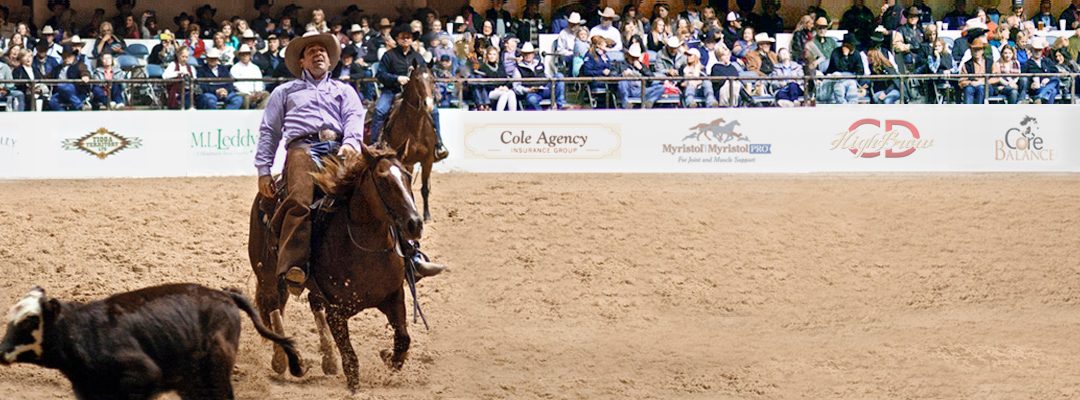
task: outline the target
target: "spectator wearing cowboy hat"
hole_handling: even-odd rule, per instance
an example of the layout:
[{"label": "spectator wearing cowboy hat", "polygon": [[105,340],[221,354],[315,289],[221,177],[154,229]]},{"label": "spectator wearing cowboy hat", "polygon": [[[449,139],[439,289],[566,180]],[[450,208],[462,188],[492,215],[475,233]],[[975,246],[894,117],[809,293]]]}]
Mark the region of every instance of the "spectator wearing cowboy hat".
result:
[{"label": "spectator wearing cowboy hat", "polygon": [[[977,18],[972,18],[967,21],[963,35],[963,39],[967,39],[970,35],[972,39],[985,35],[988,36],[991,32],[986,24]],[[969,61],[972,57],[972,52],[970,48],[972,40],[958,40],[954,42],[954,46],[962,48],[961,56],[957,65],[963,65]],[[997,61],[1000,57],[1000,52],[997,47],[989,46],[984,46],[983,51],[989,52],[992,57],[992,61]],[[954,48],[954,57],[956,54],[956,49]]]},{"label": "spectator wearing cowboy hat", "polygon": [[909,73],[918,69],[929,53],[925,41],[924,31],[920,25],[920,20],[923,13],[919,8],[912,6],[903,12],[906,19],[905,24],[896,29],[896,33],[892,35],[892,48],[898,54],[900,59],[899,65],[901,73]]},{"label": "spectator wearing cowboy hat", "polygon": [[[409,76],[412,68],[419,68],[427,64],[419,53],[413,50],[414,31],[407,25],[399,25],[392,29],[391,35],[396,41],[396,47],[386,52],[381,58],[375,75],[382,88],[375,107],[375,114],[372,121],[370,143],[378,142],[379,137],[391,109],[395,96],[402,91],[403,86],[409,82]],[[433,108],[432,115],[435,127],[436,139],[436,161],[448,157],[448,152],[445,148],[442,141],[437,108]]]},{"label": "spectator wearing cowboy hat", "polygon": [[176,31],[177,33],[184,34],[188,32],[192,19],[190,15],[185,12],[181,12],[181,13],[172,19],[177,28]]},{"label": "spectator wearing cowboy hat", "polygon": [[815,22],[815,27],[816,31],[815,36],[812,42],[817,48],[822,57],[818,63],[818,70],[825,71],[828,67],[828,63],[833,51],[840,46],[836,39],[828,35],[828,31],[831,23],[828,17],[819,16]]},{"label": "spectator wearing cowboy hat", "polygon": [[62,53],[64,63],[54,68],[48,77],[52,79],[69,79],[82,80],[82,84],[64,83],[57,84],[49,101],[49,109],[54,111],[71,110],[81,110],[90,90],[87,84],[90,78],[90,72],[84,63],[77,61],[76,49],[69,45],[65,47]]},{"label": "spectator wearing cowboy hat", "polygon": [[[225,109],[240,109],[243,103],[243,97],[238,94],[234,84],[226,82],[208,82],[199,84],[202,93],[196,98],[196,108],[201,109],[217,109],[218,101],[223,101]],[[222,54],[218,48],[209,48],[206,53],[205,64],[197,68],[197,77],[209,79],[222,78],[232,78],[229,69],[220,62]]]},{"label": "spectator wearing cowboy hat", "polygon": [[381,18],[377,27],[365,41],[366,52],[363,60],[374,68],[376,63],[381,59],[383,51],[387,49],[387,43],[394,43],[394,39],[391,35],[392,26],[389,18]]},{"label": "spectator wearing cowboy hat", "polygon": [[[964,39],[968,41],[972,56],[962,64],[961,74],[973,74],[1000,73],[1000,69],[992,58],[992,54],[988,49],[987,29],[982,28],[972,28],[967,30]],[[989,82],[982,78],[962,78],[957,85],[964,91],[964,104],[983,104],[985,100],[985,85],[995,85],[999,83],[999,78],[990,78]]]},{"label": "spectator wearing cowboy hat", "polygon": [[576,32],[579,26],[584,22],[578,12],[571,12],[570,16],[566,20],[567,26],[559,32],[556,41],[556,53],[563,58],[566,65],[571,65],[574,53],[576,38]]},{"label": "spectator wearing cowboy hat", "polygon": [[50,74],[57,66],[61,65],[63,59],[62,58],[58,61],[48,56],[48,50],[44,43],[39,43],[33,58],[32,61],[32,67],[34,70],[39,72],[37,79],[41,79]]},{"label": "spectator wearing cowboy hat", "polygon": [[[614,64],[618,76],[627,77],[654,77],[654,71],[641,61],[644,53],[640,44],[636,43],[630,46],[624,54],[625,60]],[[618,81],[618,94],[620,102],[623,108],[628,109],[632,108],[630,101],[631,97],[637,98],[641,96],[641,88],[642,82],[637,80]],[[661,98],[664,92],[664,87],[662,81],[646,80],[645,97],[642,102],[644,108],[651,108],[654,103]]]},{"label": "spectator wearing cowboy hat", "polygon": [[202,29],[199,36],[204,39],[210,39],[215,32],[219,31],[220,28],[218,24],[214,19],[217,9],[212,7],[210,4],[205,4],[196,9],[195,14],[197,22]]},{"label": "spectator wearing cowboy hat", "polygon": [[[265,89],[265,83],[258,81],[247,81],[245,82],[236,82],[234,85],[236,91],[243,99],[243,108],[248,109],[264,109],[269,98],[269,94]],[[237,52],[237,61],[229,70],[232,77],[238,79],[262,79],[263,75],[259,67],[252,62],[253,50],[249,45],[243,44]]]},{"label": "spectator wearing cowboy hat", "polygon": [[754,38],[756,45],[755,49],[746,53],[745,62],[745,67],[747,72],[752,72],[759,76],[767,76],[771,74],[774,66],[778,61],[776,53],[772,51],[772,45],[775,44],[775,39],[769,37],[767,33],[758,33]]},{"label": "spectator wearing cowboy hat", "polygon": [[608,40],[607,52],[609,57],[621,57],[621,53],[623,49],[622,36],[619,29],[613,26],[613,23],[620,18],[611,7],[606,7],[599,15],[601,19],[601,23],[590,30],[590,37],[595,36],[600,36]]},{"label": "spectator wearing cowboy hat", "polygon": [[61,55],[63,46],[56,42],[56,33],[51,25],[46,25],[41,32],[42,39],[37,45],[45,44],[47,47],[47,55],[55,60],[59,64],[61,60]]},{"label": "spectator wearing cowboy hat", "polygon": [[[544,63],[537,57],[537,51],[531,42],[525,42],[520,51],[522,59],[518,62],[517,69],[522,78],[563,78],[562,74],[554,73],[545,67]],[[532,110],[541,110],[540,102],[544,99],[550,99],[553,91],[552,84],[546,83],[522,83],[523,91],[525,95],[526,107]],[[565,96],[565,82],[559,81],[554,83],[555,105],[558,110],[566,107]]]},{"label": "spectator wearing cowboy hat", "polygon": [[655,65],[656,75],[673,77],[678,75],[687,62],[687,58],[683,50],[682,41],[676,36],[671,36],[666,41],[664,50],[659,53]]},{"label": "spectator wearing cowboy hat", "polygon": [[268,33],[267,30],[268,25],[272,23],[273,19],[270,14],[270,10],[273,4],[273,0],[254,0],[254,8],[258,11],[258,15],[253,19],[252,19],[249,27],[260,36],[266,37]]},{"label": "spectator wearing cowboy hat", "polygon": [[[867,74],[862,53],[858,50],[860,43],[855,34],[848,32],[844,37],[841,46],[834,50],[830,57],[828,68],[825,73],[826,75],[856,77]],[[840,80],[825,80],[819,90],[823,93],[828,94],[834,104],[851,104],[856,103],[859,97],[859,87],[855,79],[844,79]],[[818,96],[825,100],[826,96]]]},{"label": "spectator wearing cowboy hat", "polygon": [[[367,48],[364,41],[365,32],[359,24],[352,24],[348,32],[349,38],[349,42],[343,47],[352,47],[356,48],[357,54],[357,60],[364,63],[363,58],[367,52]],[[363,65],[367,66],[366,61]]]},{"label": "spectator wearing cowboy hat", "polygon": [[[1030,41],[1031,53],[1029,58],[1022,67],[1022,73],[1030,74],[1053,73],[1060,72],[1054,62],[1045,56],[1049,45],[1046,39],[1041,36],[1036,36]],[[1061,83],[1058,77],[1029,77],[1030,82],[1029,86],[1033,100],[1037,103],[1042,104],[1054,104],[1060,88]]]}]

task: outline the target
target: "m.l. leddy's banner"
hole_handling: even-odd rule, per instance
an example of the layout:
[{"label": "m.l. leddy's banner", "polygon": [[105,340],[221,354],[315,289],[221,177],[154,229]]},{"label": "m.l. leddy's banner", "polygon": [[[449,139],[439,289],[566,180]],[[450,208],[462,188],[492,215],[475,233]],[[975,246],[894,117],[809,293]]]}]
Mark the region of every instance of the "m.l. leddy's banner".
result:
[{"label": "m.l. leddy's banner", "polygon": [[[488,172],[692,172],[696,173],[763,172],[794,173],[808,172],[967,171],[1080,171],[1079,106],[1060,105],[910,106],[872,106],[821,106],[814,108],[694,109],[533,112],[470,112],[441,109],[443,136],[452,156],[436,165],[439,171]],[[261,111],[131,111],[127,112],[0,113],[0,179],[255,175],[254,162]],[[280,148],[275,171],[279,171],[283,156]]]},{"label": "m.l. leddy's banner", "polygon": [[979,106],[905,105],[895,106],[866,105],[862,106],[821,106],[814,108],[776,108],[640,110],[537,112],[483,112],[441,111],[443,135],[453,156],[438,165],[443,170],[477,172],[677,172],[879,172],[1080,171],[1080,141],[1074,127],[1080,120],[1080,106],[995,105]]}]

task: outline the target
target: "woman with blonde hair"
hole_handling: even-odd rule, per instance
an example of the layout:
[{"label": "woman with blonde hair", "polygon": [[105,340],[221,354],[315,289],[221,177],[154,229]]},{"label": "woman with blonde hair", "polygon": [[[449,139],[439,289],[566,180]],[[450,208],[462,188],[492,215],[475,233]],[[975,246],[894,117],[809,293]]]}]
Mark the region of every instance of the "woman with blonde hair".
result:
[{"label": "woman with blonde hair", "polygon": [[[993,92],[1004,97],[1008,104],[1018,104],[1020,93],[1020,77],[1015,76],[1011,77],[1002,76],[993,87]],[[1000,57],[996,64],[996,71],[1002,74],[1018,74],[1022,72],[1020,64],[1016,57],[1016,49],[1009,45],[1003,45],[1000,50]]]},{"label": "woman with blonde hair", "polygon": [[662,18],[655,18],[652,24],[652,28],[646,38],[646,47],[648,51],[655,52],[659,52],[664,48],[667,38],[670,37],[670,33],[667,28],[666,21]]}]

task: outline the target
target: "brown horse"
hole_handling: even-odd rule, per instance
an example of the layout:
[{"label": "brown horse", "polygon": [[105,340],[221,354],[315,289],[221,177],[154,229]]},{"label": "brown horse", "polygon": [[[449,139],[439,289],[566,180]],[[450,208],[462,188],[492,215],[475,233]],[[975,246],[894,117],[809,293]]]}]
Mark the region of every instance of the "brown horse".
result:
[{"label": "brown horse", "polygon": [[429,201],[431,168],[435,160],[436,137],[432,113],[439,99],[435,86],[434,76],[426,66],[420,65],[412,68],[409,81],[403,88],[400,98],[396,101],[388,116],[379,140],[397,152],[403,164],[408,166],[410,174],[414,172],[416,163],[421,164],[421,192],[424,203],[424,221],[430,220]]},{"label": "brown horse", "polygon": [[[308,299],[319,333],[323,372],[329,375],[337,374],[337,362],[330,339],[338,346],[349,389],[355,391],[359,388],[358,360],[349,338],[348,319],[365,309],[374,307],[385,314],[394,331],[393,351],[385,350],[380,353],[384,361],[394,370],[401,369],[410,345],[404,300],[405,263],[399,246],[400,240],[419,240],[424,226],[411,195],[411,179],[392,150],[364,147],[360,153],[349,154],[343,162],[332,157],[324,158],[324,170],[313,175],[317,184],[334,203],[326,220],[318,224],[312,236],[311,271],[305,284],[310,293]],[[271,218],[264,210],[274,210],[273,200],[258,197],[252,210],[249,254],[258,282],[256,298],[260,311],[278,333],[284,333],[283,312],[287,299],[285,282],[275,274],[276,252],[276,234],[269,230],[266,222]],[[285,354],[276,346],[272,366],[277,373],[284,372]]]}]

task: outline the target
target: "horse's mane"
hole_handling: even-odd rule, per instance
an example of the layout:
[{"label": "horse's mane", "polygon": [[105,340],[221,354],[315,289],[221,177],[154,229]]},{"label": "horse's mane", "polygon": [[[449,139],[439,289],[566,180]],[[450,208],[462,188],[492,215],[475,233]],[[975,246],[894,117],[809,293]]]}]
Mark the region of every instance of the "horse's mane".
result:
[{"label": "horse's mane", "polygon": [[328,196],[335,196],[343,193],[345,189],[353,186],[362,175],[366,169],[376,164],[382,159],[390,157],[396,157],[396,152],[392,149],[376,146],[372,146],[361,152],[353,152],[347,153],[344,159],[335,156],[323,157],[323,170],[311,173],[315,182]]}]

